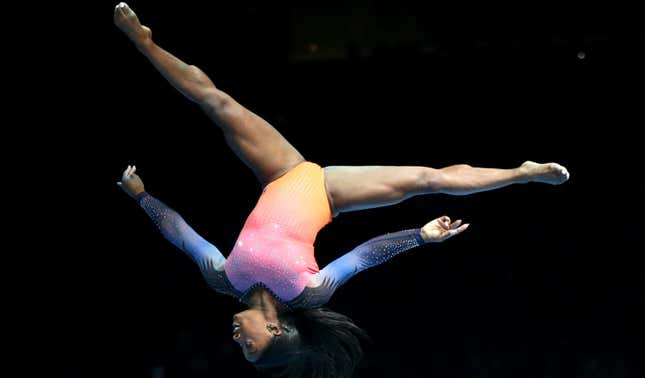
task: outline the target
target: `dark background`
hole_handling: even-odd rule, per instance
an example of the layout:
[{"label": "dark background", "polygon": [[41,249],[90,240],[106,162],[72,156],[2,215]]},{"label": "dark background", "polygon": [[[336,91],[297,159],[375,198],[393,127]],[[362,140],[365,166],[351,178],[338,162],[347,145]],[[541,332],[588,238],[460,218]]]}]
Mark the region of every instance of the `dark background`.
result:
[{"label": "dark background", "polygon": [[[274,125],[307,159],[324,165],[422,165],[441,167],[457,163],[510,169],[526,160],[557,161],[567,167],[572,177],[564,186],[520,185],[464,197],[438,195],[413,198],[396,206],[343,214],[319,233],[316,248],[320,267],[373,236],[419,226],[443,213],[472,223],[467,232],[447,242],[418,248],[353,278],[330,300],[329,307],[350,317],[373,337],[356,377],[637,377],[643,350],[643,248],[641,131],[645,29],[635,1],[571,2],[342,1],[270,2],[236,1],[129,2],[158,44],[207,73],[218,86]],[[31,357],[22,370],[27,376],[96,377],[257,377],[230,337],[230,318],[242,305],[209,289],[190,260],[158,234],[143,212],[115,184],[126,165],[135,163],[148,191],[173,207],[202,235],[227,254],[261,190],[253,175],[229,150],[216,126],[194,105],[177,93],[149,64],[111,22],[115,2],[97,1],[84,3],[13,4],[5,14],[8,24],[11,102],[6,110],[19,112],[9,123],[12,139],[21,147],[5,159],[10,186],[24,195],[17,223],[28,231],[24,296],[18,291],[27,326],[18,329]]]}]

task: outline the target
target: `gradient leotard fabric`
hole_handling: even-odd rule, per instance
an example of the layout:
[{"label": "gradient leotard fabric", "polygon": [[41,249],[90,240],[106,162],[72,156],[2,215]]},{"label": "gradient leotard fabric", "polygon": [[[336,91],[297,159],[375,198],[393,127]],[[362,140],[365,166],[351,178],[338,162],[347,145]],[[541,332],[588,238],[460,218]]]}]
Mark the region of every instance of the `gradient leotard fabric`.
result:
[{"label": "gradient leotard fabric", "polygon": [[314,241],[319,230],[332,220],[331,211],[325,192],[323,169],[318,165],[308,162],[302,162],[266,186],[254,209],[247,219],[234,247],[225,264],[226,275],[236,289],[245,292],[255,284],[261,283],[267,286],[282,300],[290,301],[300,294],[313,275],[320,272],[314,256]]},{"label": "gradient leotard fabric", "polygon": [[164,237],[188,254],[199,267],[209,285],[219,292],[232,296],[248,304],[248,298],[255,289],[264,288],[282,303],[291,308],[311,308],[321,306],[327,302],[336,289],[357,273],[370,267],[381,264],[399,253],[424,243],[418,229],[405,230],[373,238],[335,260],[320,271],[314,255],[314,243],[318,231],[332,220],[332,213],[325,188],[324,169],[315,163],[302,162],[265,187],[255,207],[247,219],[229,256],[225,258],[218,249],[200,236],[173,210],[146,192],[140,194],[136,197],[140,205],[157,225]]}]

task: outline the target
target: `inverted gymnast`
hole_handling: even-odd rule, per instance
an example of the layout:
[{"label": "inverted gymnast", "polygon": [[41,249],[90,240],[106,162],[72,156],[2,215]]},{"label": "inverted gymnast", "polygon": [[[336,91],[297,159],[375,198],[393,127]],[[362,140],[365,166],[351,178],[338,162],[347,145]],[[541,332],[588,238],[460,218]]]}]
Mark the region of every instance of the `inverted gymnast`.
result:
[{"label": "inverted gymnast", "polygon": [[314,241],[319,230],[341,213],[395,204],[416,195],[436,193],[463,195],[496,189],[513,184],[535,182],[558,185],[570,177],[565,167],[555,163],[540,164],[528,161],[513,169],[481,168],[460,164],[438,169],[420,166],[332,166],[322,167],[305,159],[279,132],[263,119],[241,105],[213,84],[207,75],[194,65],[188,65],[153,42],[151,29],[141,24],[133,10],[121,2],[114,10],[114,22],[163,76],[188,99],[198,104],[222,131],[227,143],[235,153],[255,174],[263,189],[257,204],[247,219],[228,258],[194,231],[177,213],[146,192],[134,166],[127,166],[118,185],[140,205],[159,228],[164,237],[186,253],[198,266],[208,284],[218,292],[236,298],[250,308],[233,316],[233,340],[239,344],[245,357],[259,371],[276,372],[295,377],[305,374],[310,377],[350,377],[362,356],[361,339],[370,339],[349,317],[332,311],[325,306],[337,289],[357,273],[380,264],[406,250],[432,242],[441,242],[464,231],[469,225],[444,215],[416,229],[404,230],[376,237],[362,244],[319,270],[314,254]]}]

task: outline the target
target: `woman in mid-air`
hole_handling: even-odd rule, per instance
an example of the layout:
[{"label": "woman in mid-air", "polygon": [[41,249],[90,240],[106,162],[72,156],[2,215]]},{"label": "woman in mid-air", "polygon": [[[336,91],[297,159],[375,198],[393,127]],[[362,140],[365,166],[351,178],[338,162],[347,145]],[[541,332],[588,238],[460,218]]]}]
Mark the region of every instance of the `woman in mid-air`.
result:
[{"label": "woman in mid-air", "polygon": [[315,261],[313,245],[318,231],[340,213],[395,204],[417,195],[435,193],[463,195],[495,189],[518,183],[538,182],[556,185],[566,181],[570,175],[564,167],[555,163],[540,164],[528,161],[513,169],[478,168],[462,164],[438,169],[418,166],[321,166],[306,160],[275,128],[215,86],[199,68],[186,64],[153,42],[151,30],[140,23],[135,13],[123,2],[115,7],[114,22],[167,80],[188,99],[198,104],[223,132],[227,143],[241,160],[253,171],[263,188],[262,194],[240,233],[233,249],[227,258],[213,245],[202,238],[174,211],[146,192],[134,165],[126,168],[118,185],[140,205],[158,226],[163,236],[186,253],[199,267],[208,284],[218,292],[231,296],[248,305],[249,309],[233,315],[233,340],[239,344],[246,359],[260,371],[279,371],[287,376],[334,377],[350,377],[362,355],[361,338],[368,339],[366,333],[348,318],[325,307],[334,292],[355,274],[384,262],[402,252],[427,243],[443,241],[465,230],[469,225],[443,215],[419,228],[386,234],[369,240],[320,269]]}]

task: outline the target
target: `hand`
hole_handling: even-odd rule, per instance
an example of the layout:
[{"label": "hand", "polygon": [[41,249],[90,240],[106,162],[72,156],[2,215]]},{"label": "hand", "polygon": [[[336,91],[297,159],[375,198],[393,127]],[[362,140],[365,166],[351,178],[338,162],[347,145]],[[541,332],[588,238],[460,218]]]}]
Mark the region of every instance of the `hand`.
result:
[{"label": "hand", "polygon": [[126,3],[122,2],[115,7],[114,14],[114,22],[118,28],[122,30],[137,47],[141,47],[152,41],[152,34],[151,29],[141,24],[137,16],[131,8]]},{"label": "hand", "polygon": [[442,216],[426,224],[421,230],[421,237],[427,242],[441,242],[453,236],[462,232],[468,228],[469,224],[461,225],[462,221],[458,220],[452,223],[448,216]]},{"label": "hand", "polygon": [[128,166],[123,173],[121,181],[117,182],[117,185],[125,192],[134,199],[140,193],[145,191],[143,182],[139,176],[135,174],[136,168],[135,166]]}]

